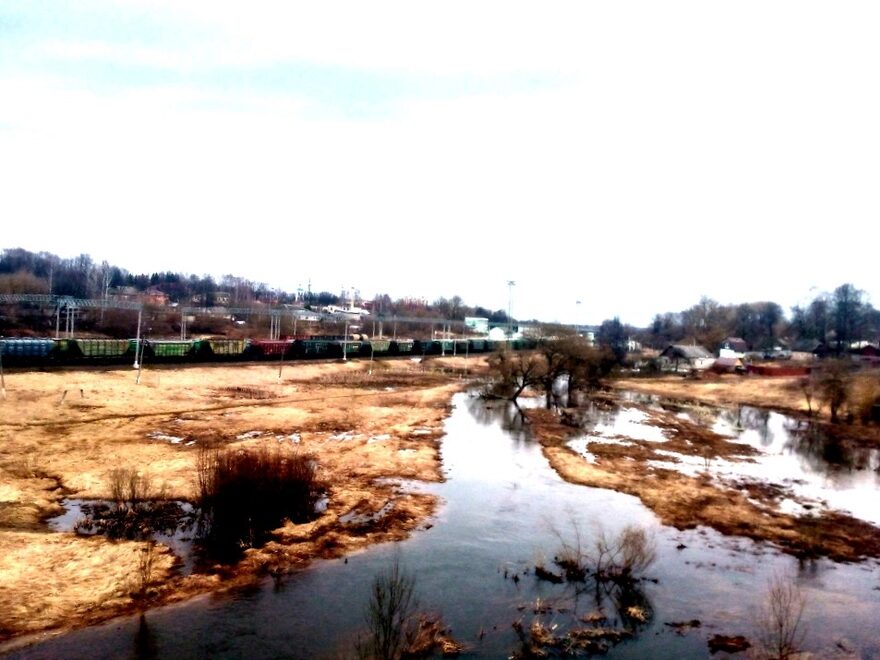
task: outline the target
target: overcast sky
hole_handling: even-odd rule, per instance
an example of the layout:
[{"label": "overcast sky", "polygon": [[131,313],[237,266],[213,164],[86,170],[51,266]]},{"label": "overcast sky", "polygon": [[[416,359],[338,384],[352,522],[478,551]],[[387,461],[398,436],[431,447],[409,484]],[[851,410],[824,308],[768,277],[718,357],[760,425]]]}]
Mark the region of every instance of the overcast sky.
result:
[{"label": "overcast sky", "polygon": [[588,2],[301,3],[78,0],[74,3],[3,0],[0,11],[0,245],[73,256],[84,252],[139,273],[166,270],[218,276],[231,273],[291,291],[311,280],[313,289],[426,297],[460,295],[467,303],[506,309],[513,279],[513,315],[594,323],[616,315],[633,324],[647,324],[655,313],[688,308],[704,294],[725,304],[772,299],[787,308],[850,281],[880,304],[877,264],[880,198],[880,2]]}]

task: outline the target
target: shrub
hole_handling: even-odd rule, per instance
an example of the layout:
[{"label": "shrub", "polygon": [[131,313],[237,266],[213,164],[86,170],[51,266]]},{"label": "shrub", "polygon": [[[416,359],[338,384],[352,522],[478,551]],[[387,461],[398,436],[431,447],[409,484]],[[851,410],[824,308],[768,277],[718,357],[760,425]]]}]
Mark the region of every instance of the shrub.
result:
[{"label": "shrub", "polygon": [[848,405],[849,410],[853,416],[866,423],[874,420],[876,407],[880,402],[880,378],[876,372],[859,375],[852,380]]},{"label": "shrub", "polygon": [[151,490],[151,482],[148,476],[139,474],[136,470],[128,468],[115,468],[109,472],[109,482],[110,498],[115,504],[118,509],[136,509],[139,504],[150,498]]},{"label": "shrub", "polygon": [[451,637],[440,616],[418,613],[415,595],[415,577],[401,568],[399,558],[395,558],[391,566],[377,575],[374,579],[369,602],[365,611],[365,620],[369,631],[366,637],[358,640],[355,650],[358,658],[362,660],[397,660],[403,658],[435,657],[438,652],[442,655],[459,655],[464,648]]},{"label": "shrub", "polygon": [[364,616],[369,629],[369,637],[357,647],[358,656],[366,660],[393,660],[402,656],[405,644],[405,636],[411,624],[415,609],[414,594],[415,578],[401,569],[399,561],[395,560],[390,568],[376,576],[373,582],[370,599]]},{"label": "shrub", "polygon": [[805,598],[793,579],[776,575],[770,581],[764,601],[758,609],[757,618],[758,637],[762,648],[767,657],[781,660],[785,660],[797,655],[806,633],[801,624],[805,603]]},{"label": "shrub", "polygon": [[284,451],[279,448],[261,448],[245,450],[225,450],[207,449],[200,452],[197,463],[197,469],[203,538],[210,552],[219,558],[236,559],[244,548],[262,545],[268,538],[270,533],[288,520],[295,523],[307,522],[315,517],[315,505],[322,491],[317,478],[315,461],[309,456],[295,451]]}]

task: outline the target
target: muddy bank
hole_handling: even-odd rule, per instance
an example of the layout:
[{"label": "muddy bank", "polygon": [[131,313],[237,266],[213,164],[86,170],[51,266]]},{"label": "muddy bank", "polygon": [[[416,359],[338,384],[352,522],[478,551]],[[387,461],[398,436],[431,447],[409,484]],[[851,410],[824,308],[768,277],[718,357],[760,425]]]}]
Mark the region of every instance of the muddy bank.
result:
[{"label": "muddy bank", "polygon": [[[666,524],[681,529],[708,526],[722,533],[773,543],[786,552],[802,558],[825,556],[838,561],[856,561],[869,557],[880,557],[880,529],[846,514],[832,511],[809,512],[812,503],[802,502],[807,515],[794,515],[777,510],[782,490],[770,482],[723,483],[712,478],[711,461],[754,461],[758,452],[752,447],[736,442],[676,413],[627,402],[627,407],[640,411],[648,427],[663,430],[663,442],[624,435],[608,438],[586,436],[582,447],[572,446],[571,440],[585,434],[580,421],[570,412],[560,415],[544,409],[525,410],[534,436],[541,442],[544,453],[555,470],[568,481],[594,487],[605,488],[636,496]],[[684,458],[706,465],[690,474],[658,464],[673,465]],[[598,403],[612,408],[620,403],[615,396],[610,396]]]},{"label": "muddy bank", "polygon": [[[233,589],[301,568],[317,557],[337,557],[374,543],[402,538],[424,522],[435,508],[435,498],[425,493],[404,493],[383,481],[384,477],[440,481],[439,438],[452,394],[465,386],[456,358],[450,364],[399,360],[370,369],[367,363],[286,366],[279,380],[277,365],[204,366],[146,371],[137,385],[134,372],[91,370],[9,374],[0,428],[0,639],[91,624],[122,613],[185,599],[201,593]],[[112,470],[127,469],[144,477],[152,499],[196,502],[196,465],[201,447],[231,448],[286,446],[314,457],[327,506],[309,523],[283,525],[263,547],[245,548],[243,559],[232,565],[202,564],[193,574],[183,575],[178,559],[163,544],[52,532],[46,521],[62,512],[65,498],[110,500]],[[146,547],[153,547],[146,578],[142,558]],[[474,370],[481,360],[470,357],[467,365]]]}]

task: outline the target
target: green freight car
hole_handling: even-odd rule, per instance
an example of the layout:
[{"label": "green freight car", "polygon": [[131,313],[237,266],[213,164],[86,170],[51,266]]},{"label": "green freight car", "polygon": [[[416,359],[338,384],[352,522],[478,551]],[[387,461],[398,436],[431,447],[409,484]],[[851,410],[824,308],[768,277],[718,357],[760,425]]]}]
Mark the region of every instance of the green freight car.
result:
[{"label": "green freight car", "polygon": [[410,339],[400,339],[391,341],[390,351],[392,354],[403,355],[412,354],[415,341]]},{"label": "green freight car", "polygon": [[145,349],[151,357],[158,359],[169,359],[190,357],[194,351],[194,342],[183,340],[147,340]]},{"label": "green freight car", "polygon": [[119,360],[125,357],[134,358],[134,349],[136,342],[126,339],[98,339],[78,338],[80,339],[59,340],[58,353],[63,358],[75,360],[79,359],[93,361],[110,361]]}]

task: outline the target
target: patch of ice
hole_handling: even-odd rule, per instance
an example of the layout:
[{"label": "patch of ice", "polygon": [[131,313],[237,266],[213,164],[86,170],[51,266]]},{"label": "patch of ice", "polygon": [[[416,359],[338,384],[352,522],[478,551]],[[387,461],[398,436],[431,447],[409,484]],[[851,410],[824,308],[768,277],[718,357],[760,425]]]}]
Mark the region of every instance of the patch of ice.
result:
[{"label": "patch of ice", "polygon": [[240,434],[235,439],[242,440],[249,439],[261,436],[263,431],[258,431],[254,430],[256,431],[251,431]]},{"label": "patch of ice", "polygon": [[662,429],[645,423],[648,417],[645,413],[637,409],[629,408],[620,411],[615,417],[612,423],[596,425],[595,433],[604,437],[624,436],[632,439],[653,442],[665,442],[667,439]]},{"label": "patch of ice", "polygon": [[361,436],[353,431],[349,431],[329,436],[330,440],[342,441],[346,441],[355,439]]},{"label": "patch of ice", "polygon": [[390,434],[380,434],[382,435],[371,436],[366,443],[371,444],[387,441],[391,438]]},{"label": "patch of ice", "polygon": [[411,435],[428,435],[432,433],[432,431],[428,429],[416,429],[412,431]]},{"label": "patch of ice", "polygon": [[596,464],[596,456],[587,450],[590,440],[587,438],[582,438],[569,441],[567,444],[568,447],[583,457],[589,464]]}]

